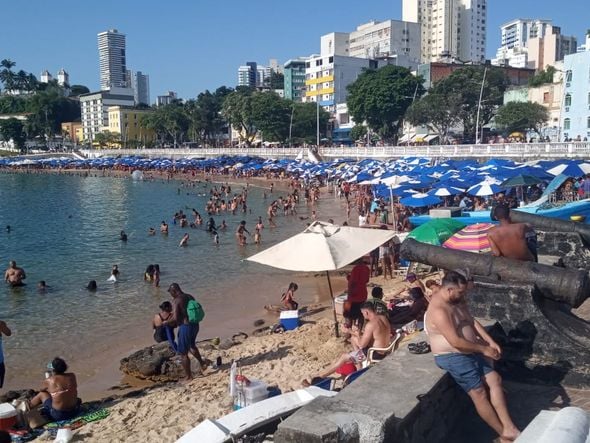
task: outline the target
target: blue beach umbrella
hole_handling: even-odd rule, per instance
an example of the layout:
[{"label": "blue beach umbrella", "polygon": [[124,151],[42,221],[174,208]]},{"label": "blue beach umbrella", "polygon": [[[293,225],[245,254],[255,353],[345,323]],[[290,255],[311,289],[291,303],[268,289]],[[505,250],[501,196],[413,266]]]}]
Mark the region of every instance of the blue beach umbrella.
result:
[{"label": "blue beach umbrella", "polygon": [[428,192],[429,195],[441,197],[451,196],[461,194],[465,192],[466,191],[464,189],[450,186],[440,186],[440,187],[432,189],[432,190]]},{"label": "blue beach umbrella", "polygon": [[438,197],[426,194],[418,194],[418,193],[408,197],[403,198],[399,201],[402,205],[410,207],[424,207],[439,204],[443,201]]},{"label": "blue beach umbrella", "polygon": [[473,196],[487,196],[495,194],[503,191],[503,189],[498,185],[494,183],[488,182],[485,182],[474,185],[467,190],[467,193]]}]

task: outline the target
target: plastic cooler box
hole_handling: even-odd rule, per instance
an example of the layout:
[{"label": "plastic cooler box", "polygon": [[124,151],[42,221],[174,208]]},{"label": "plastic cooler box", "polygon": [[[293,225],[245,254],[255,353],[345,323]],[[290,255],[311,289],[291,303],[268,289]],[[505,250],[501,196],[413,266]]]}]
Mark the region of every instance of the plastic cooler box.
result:
[{"label": "plastic cooler box", "polygon": [[17,422],[17,416],[18,414],[16,409],[9,403],[2,403],[0,406],[0,430],[7,430],[15,426]]},{"label": "plastic cooler box", "polygon": [[282,311],[280,314],[280,324],[287,330],[294,330],[300,325],[299,316],[298,310],[289,310],[287,311]]},{"label": "plastic cooler box", "polygon": [[245,405],[247,406],[265,399],[268,398],[268,393],[267,384],[261,380],[251,379],[249,385],[243,387],[243,391],[245,400]]}]

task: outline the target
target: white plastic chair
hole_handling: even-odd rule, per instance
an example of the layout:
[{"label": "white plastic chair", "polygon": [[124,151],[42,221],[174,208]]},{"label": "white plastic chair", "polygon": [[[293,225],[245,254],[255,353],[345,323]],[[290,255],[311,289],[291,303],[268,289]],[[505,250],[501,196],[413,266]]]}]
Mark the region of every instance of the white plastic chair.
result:
[{"label": "white plastic chair", "polygon": [[369,348],[367,354],[367,358],[363,362],[362,367],[365,368],[381,360],[383,358],[376,360],[374,358],[374,353],[378,353],[384,356],[388,355],[396,350],[399,343],[403,335],[403,331],[399,328],[389,346],[385,348],[381,348],[373,347]]}]

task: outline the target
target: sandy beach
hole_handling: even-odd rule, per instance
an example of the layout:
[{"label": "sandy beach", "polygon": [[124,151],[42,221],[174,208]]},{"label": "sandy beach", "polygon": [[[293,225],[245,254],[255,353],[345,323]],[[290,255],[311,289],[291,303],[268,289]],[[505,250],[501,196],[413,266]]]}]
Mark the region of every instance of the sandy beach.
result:
[{"label": "sandy beach", "polygon": [[[140,390],[133,397],[104,402],[110,411],[110,416],[101,421],[88,424],[75,432],[76,441],[95,442],[127,442],[131,441],[172,442],[207,418],[218,418],[232,411],[232,402],[228,390],[230,363],[234,360],[239,360],[243,373],[246,377],[265,381],[268,385],[279,387],[283,393],[300,388],[302,380],[315,374],[323,369],[344,352],[350,350],[350,345],[335,337],[330,304],[325,303],[313,309],[325,308],[320,312],[305,318],[304,324],[296,330],[278,334],[271,334],[257,337],[251,336],[242,343],[227,350],[209,350],[204,353],[209,357],[221,357],[224,365],[218,370],[208,369],[200,376],[187,385],[172,383]],[[371,284],[383,286],[386,298],[404,285],[401,279],[385,280],[381,277],[371,278]]]}]

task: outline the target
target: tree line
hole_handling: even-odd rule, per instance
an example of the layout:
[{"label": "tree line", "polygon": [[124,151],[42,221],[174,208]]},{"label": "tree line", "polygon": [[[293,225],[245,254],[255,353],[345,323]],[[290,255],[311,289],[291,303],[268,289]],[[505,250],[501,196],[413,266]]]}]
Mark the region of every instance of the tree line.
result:
[{"label": "tree line", "polygon": [[[426,91],[422,77],[413,75],[408,68],[389,65],[378,69],[365,69],[347,89],[348,112],[356,124],[351,133],[351,139],[356,140],[368,136],[372,141],[381,140],[395,145],[403,131],[404,122],[425,127],[441,136],[443,142],[447,140],[451,129],[462,126],[464,140],[474,140],[476,126],[482,127],[495,119],[496,125],[507,131],[539,131],[548,119],[547,110],[541,105],[530,103],[503,103],[504,93],[510,84],[502,68],[477,66],[465,66],[436,82]],[[157,144],[180,144],[193,141],[202,145],[219,145],[227,139],[229,127],[233,127],[238,133],[239,142],[251,145],[258,135],[262,141],[285,144],[316,143],[317,126],[317,104],[296,102],[282,98],[274,92],[245,87],[230,88],[223,86],[211,92],[207,90],[186,101],[176,100],[166,106],[152,106],[151,111],[141,117],[139,123],[143,128],[154,131],[157,137]],[[29,114],[24,122],[0,123],[0,135],[18,140],[40,136],[48,138],[58,133],[62,122],[80,119],[80,102],[72,99],[67,94],[89,92],[87,88],[77,85],[70,88],[58,85],[55,81],[39,84],[33,75],[23,71],[13,72],[14,62],[2,59],[0,76],[5,93],[0,97],[0,114]],[[319,129],[322,140],[330,139],[330,114],[320,107],[319,112]],[[105,133],[94,141],[101,145],[121,143],[116,134]],[[532,84],[548,81],[550,70],[539,74]],[[281,79],[277,76],[269,81],[276,87]],[[19,132],[19,123],[24,136],[15,138],[14,134]],[[22,95],[10,95],[13,90],[24,91]]]}]

